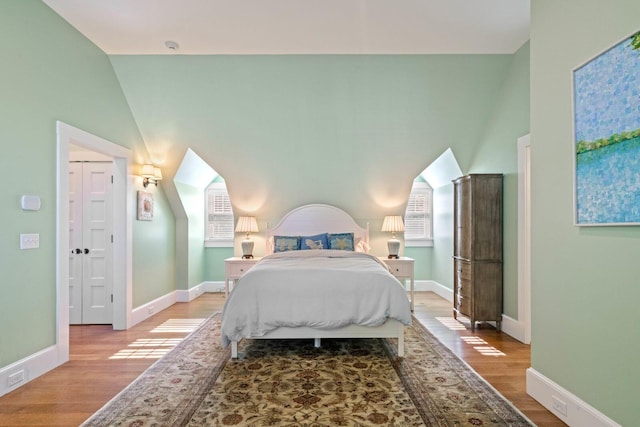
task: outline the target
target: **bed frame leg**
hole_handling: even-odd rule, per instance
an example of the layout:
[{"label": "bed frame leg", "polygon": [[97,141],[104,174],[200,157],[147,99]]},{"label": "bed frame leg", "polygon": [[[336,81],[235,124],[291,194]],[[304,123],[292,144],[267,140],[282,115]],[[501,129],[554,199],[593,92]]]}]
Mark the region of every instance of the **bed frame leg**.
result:
[{"label": "bed frame leg", "polygon": [[316,348],[320,348],[321,346],[321,338],[314,338],[314,347]]},{"label": "bed frame leg", "polygon": [[397,342],[398,345],[397,352],[398,357],[404,357],[404,327],[402,324],[399,328],[399,330]]},{"label": "bed frame leg", "polygon": [[236,359],[238,358],[238,345],[237,341],[232,341],[231,344],[231,358]]}]

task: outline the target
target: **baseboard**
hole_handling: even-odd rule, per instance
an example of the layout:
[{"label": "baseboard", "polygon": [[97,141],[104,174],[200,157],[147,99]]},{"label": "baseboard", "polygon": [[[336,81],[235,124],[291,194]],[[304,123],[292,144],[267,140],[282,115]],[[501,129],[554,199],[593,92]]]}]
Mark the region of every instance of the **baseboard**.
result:
[{"label": "baseboard", "polygon": [[544,376],[531,367],[526,372],[526,383],[527,393],[564,422],[570,426],[589,427],[621,427],[621,426],[573,394]]},{"label": "baseboard", "polygon": [[519,341],[525,344],[525,329],[524,325],[519,321],[508,316],[503,313],[501,328],[503,332],[509,335]]},{"label": "baseboard", "polygon": [[167,294],[140,306],[132,310],[131,319],[131,327],[143,321],[157,313],[169,307],[177,302],[177,291],[173,291]]},{"label": "baseboard", "polygon": [[[31,355],[14,363],[0,369],[0,397],[24,385],[28,382],[53,369],[68,361],[68,357],[63,360],[59,360],[58,346],[54,345]],[[9,386],[10,378],[15,378],[15,383]]]},{"label": "baseboard", "polygon": [[453,291],[445,286],[435,281],[431,280],[416,280],[414,284],[414,291],[427,291],[435,293],[444,299],[448,301],[453,302]]},{"label": "baseboard", "polygon": [[205,287],[205,282],[202,283],[191,288],[187,290],[179,290],[175,291],[176,293],[176,302],[189,302],[195,299],[201,295],[206,292]]},{"label": "baseboard", "polygon": [[209,282],[204,282],[204,288],[205,292],[212,293],[224,293],[225,289],[225,282],[223,281],[207,281]]}]

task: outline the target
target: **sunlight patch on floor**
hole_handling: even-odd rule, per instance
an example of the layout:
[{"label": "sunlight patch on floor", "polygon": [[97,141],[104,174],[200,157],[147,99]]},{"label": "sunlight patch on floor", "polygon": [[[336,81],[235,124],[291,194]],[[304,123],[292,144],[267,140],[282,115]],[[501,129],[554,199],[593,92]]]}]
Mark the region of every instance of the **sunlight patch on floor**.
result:
[{"label": "sunlight patch on floor", "polygon": [[466,330],[466,327],[462,324],[452,317],[436,317],[436,321],[437,320],[441,323],[448,328],[452,330]]},{"label": "sunlight patch on floor", "polygon": [[152,330],[150,331],[153,333],[188,333],[192,332],[207,319],[201,318],[194,318],[192,319],[170,319],[166,321]]},{"label": "sunlight patch on floor", "polygon": [[489,345],[486,341],[479,337],[473,336],[465,336],[460,338],[466,343],[473,346],[474,350],[478,351],[481,354],[487,356],[506,356],[506,354],[492,346]]},{"label": "sunlight patch on floor", "polygon": [[148,338],[141,338],[128,345],[128,348],[120,350],[108,359],[127,359],[160,358],[176,346],[183,338],[156,339]]}]

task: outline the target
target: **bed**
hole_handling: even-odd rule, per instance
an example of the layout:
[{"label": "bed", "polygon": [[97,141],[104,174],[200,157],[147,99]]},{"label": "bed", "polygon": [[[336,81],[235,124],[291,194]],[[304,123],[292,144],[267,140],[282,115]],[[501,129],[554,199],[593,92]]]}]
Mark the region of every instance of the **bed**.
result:
[{"label": "bed", "polygon": [[[404,357],[404,327],[411,323],[410,303],[403,285],[393,276],[379,259],[367,253],[369,241],[369,230],[358,225],[351,216],[337,207],[321,204],[313,204],[299,207],[286,214],[275,227],[267,231],[267,255],[241,277],[226,301],[222,315],[221,338],[224,348],[230,344],[233,358],[238,358],[238,343],[242,338],[261,339],[313,339],[316,347],[320,347],[322,338],[396,338],[398,357]],[[310,250],[288,250],[287,241],[297,239],[299,244]],[[327,240],[315,239],[326,234]]]}]

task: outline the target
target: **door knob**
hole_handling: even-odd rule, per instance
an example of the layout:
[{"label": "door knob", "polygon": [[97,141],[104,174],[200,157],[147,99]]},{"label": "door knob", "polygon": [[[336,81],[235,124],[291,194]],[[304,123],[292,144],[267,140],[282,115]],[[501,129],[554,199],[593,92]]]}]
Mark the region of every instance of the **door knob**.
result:
[{"label": "door knob", "polygon": [[84,254],[88,254],[89,253],[89,249],[87,248],[84,249]]},{"label": "door knob", "polygon": [[77,248],[76,249],[71,251],[71,252],[76,254],[80,254],[82,253],[81,249]]}]

